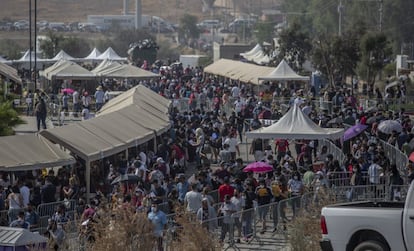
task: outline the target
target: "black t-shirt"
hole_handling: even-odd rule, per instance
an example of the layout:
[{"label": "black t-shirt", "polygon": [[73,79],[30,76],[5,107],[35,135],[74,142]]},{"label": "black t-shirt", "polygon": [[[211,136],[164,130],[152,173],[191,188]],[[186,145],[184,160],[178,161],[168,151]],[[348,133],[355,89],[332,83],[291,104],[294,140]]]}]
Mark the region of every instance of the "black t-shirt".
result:
[{"label": "black t-shirt", "polygon": [[248,209],[253,208],[253,202],[255,199],[256,198],[256,194],[254,192],[250,191],[246,191],[245,193],[246,197],[245,201],[245,205],[244,209]]}]

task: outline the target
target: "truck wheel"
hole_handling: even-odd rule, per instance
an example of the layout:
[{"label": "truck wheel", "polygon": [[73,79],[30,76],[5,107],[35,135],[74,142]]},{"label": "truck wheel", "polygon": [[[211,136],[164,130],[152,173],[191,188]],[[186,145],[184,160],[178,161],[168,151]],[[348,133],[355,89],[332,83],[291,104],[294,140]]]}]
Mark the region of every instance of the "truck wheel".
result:
[{"label": "truck wheel", "polygon": [[384,244],[380,242],[372,240],[367,240],[369,241],[365,241],[359,244],[355,247],[354,251],[389,251],[389,248]]}]

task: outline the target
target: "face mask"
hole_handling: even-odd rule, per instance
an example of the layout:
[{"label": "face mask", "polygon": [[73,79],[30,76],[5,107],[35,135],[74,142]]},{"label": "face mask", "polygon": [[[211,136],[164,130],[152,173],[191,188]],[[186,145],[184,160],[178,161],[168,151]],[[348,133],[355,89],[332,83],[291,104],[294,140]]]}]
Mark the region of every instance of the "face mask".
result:
[{"label": "face mask", "polygon": [[155,207],[151,207],[151,211],[154,213],[155,213],[159,210]]},{"label": "face mask", "polygon": [[357,172],[357,169],[353,169],[353,172]]},{"label": "face mask", "polygon": [[294,180],[298,180],[298,176],[294,176],[294,178],[293,176]]},{"label": "face mask", "polygon": [[244,201],[246,198],[246,196],[243,195],[242,198]]}]

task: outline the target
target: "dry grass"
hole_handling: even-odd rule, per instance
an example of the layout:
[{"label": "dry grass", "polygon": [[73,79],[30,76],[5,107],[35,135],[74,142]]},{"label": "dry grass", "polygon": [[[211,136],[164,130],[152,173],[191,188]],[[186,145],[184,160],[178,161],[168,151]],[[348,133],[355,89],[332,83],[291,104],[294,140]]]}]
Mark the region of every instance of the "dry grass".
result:
[{"label": "dry grass", "polygon": [[319,194],[317,203],[313,201],[313,196],[310,196],[307,205],[306,209],[307,210],[303,209],[291,224],[290,230],[289,241],[291,245],[292,251],[301,251],[305,250],[310,251],[319,251],[320,247],[319,242],[321,238],[320,221],[320,216],[321,210],[325,205],[335,204],[335,196],[321,191]]},{"label": "dry grass", "polygon": [[[37,0],[38,10],[38,20],[46,20],[54,22],[63,22],[86,21],[87,15],[100,14],[109,14],[118,15],[122,14],[123,8],[123,0],[89,0],[85,1],[81,0]],[[142,4],[143,14],[160,16],[166,18],[174,23],[178,17],[187,12],[201,17],[201,1],[189,0],[179,0],[180,6],[177,8],[175,0],[142,0]],[[14,20],[28,19],[29,0],[1,0],[2,8],[0,8],[0,19],[6,18],[10,18]],[[135,0],[129,0],[130,4],[129,10],[135,13]]]}]

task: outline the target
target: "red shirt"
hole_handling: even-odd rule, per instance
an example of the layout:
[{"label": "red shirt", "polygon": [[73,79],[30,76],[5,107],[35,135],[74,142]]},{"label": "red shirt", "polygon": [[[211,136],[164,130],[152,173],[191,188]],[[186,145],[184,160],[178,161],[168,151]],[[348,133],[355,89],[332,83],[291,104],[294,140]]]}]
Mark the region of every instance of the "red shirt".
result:
[{"label": "red shirt", "polygon": [[276,150],[279,152],[287,152],[287,149],[289,145],[288,141],[284,139],[279,139],[275,141]]},{"label": "red shirt", "polygon": [[229,195],[231,198],[234,194],[234,188],[228,184],[223,184],[218,188],[219,198],[220,202],[223,202],[224,200],[225,195]]}]

